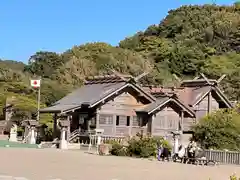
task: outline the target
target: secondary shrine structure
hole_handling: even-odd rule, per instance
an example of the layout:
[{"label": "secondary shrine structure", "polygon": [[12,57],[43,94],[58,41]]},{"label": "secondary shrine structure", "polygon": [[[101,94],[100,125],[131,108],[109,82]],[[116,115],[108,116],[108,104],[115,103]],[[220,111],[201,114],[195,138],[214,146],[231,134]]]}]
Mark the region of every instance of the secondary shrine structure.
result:
[{"label": "secondary shrine structure", "polygon": [[182,135],[182,141],[188,141],[189,134],[192,134],[190,126],[196,123],[201,118],[211,112],[220,108],[233,108],[231,103],[219,88],[218,84],[222,78],[218,80],[208,79],[202,74],[202,78],[196,78],[192,80],[186,80],[181,82],[179,88],[145,87],[141,86],[136,82],[146,74],[136,77],[119,75],[115,73],[115,75],[100,76],[96,76],[86,79],[85,85],[76,90],[60,100],[56,102],[51,106],[40,110],[40,113],[54,113],[54,126],[56,132],[57,124],[57,118],[63,114],[70,123],[69,133],[79,129],[79,133],[84,133],[91,129],[104,129],[103,134],[107,136],[133,136],[137,133],[150,134],[154,136],[162,136],[172,138],[172,132],[176,131],[180,131]]}]

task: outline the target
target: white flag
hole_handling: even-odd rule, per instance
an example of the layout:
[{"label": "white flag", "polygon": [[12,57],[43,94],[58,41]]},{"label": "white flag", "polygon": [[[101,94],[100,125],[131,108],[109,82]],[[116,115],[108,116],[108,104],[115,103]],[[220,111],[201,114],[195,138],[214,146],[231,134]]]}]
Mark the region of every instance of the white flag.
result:
[{"label": "white flag", "polygon": [[35,88],[39,88],[41,83],[41,80],[31,80],[31,86]]}]

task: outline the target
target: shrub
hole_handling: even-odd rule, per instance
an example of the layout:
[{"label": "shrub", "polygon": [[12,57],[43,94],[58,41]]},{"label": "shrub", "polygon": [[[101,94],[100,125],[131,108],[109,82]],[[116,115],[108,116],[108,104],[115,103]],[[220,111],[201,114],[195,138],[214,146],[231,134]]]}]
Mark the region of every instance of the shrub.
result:
[{"label": "shrub", "polygon": [[195,131],[195,137],[196,139],[202,146],[203,147],[207,149],[211,148],[216,149],[217,149],[240,150],[240,122],[239,120],[240,116],[237,110],[233,109],[222,109],[224,110],[219,110],[207,116],[200,120],[198,124],[196,124],[193,128],[194,133]]},{"label": "shrub", "polygon": [[230,180],[240,180],[240,177],[239,179],[236,175],[232,175],[231,177],[230,175]]},{"label": "shrub", "polygon": [[156,156],[157,152],[157,147],[161,145],[164,147],[171,149],[171,148],[168,142],[161,137],[142,136],[141,136],[137,136],[131,139],[130,139],[128,143],[129,143],[128,147],[129,155],[132,156],[144,157],[145,158],[152,156]]},{"label": "shrub", "polygon": [[111,151],[109,152],[113,155],[118,156],[128,156],[129,154],[127,147],[126,147],[123,145],[117,142],[114,142],[112,145]]},{"label": "shrub", "polygon": [[120,143],[115,141],[110,141],[108,142],[112,144],[112,149],[110,153],[113,155],[120,156],[131,156],[147,158],[152,156],[156,156],[157,152],[157,147],[161,145],[171,150],[171,147],[168,142],[161,137],[142,136],[138,135],[129,140],[126,145]]}]

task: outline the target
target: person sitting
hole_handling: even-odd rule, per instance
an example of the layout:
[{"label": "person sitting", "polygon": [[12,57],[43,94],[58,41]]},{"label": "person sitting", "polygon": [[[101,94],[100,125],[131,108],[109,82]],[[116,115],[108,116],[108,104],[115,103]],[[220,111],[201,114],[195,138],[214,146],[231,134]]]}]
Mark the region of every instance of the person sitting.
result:
[{"label": "person sitting", "polygon": [[196,154],[197,146],[196,142],[195,141],[194,136],[190,141],[189,145],[188,143],[187,152],[187,157],[188,157],[190,161],[188,162],[193,163],[196,161],[194,159]]},{"label": "person sitting", "polygon": [[188,146],[189,152],[193,153],[195,151],[197,147],[197,145],[195,141],[193,140],[195,139],[191,139],[191,140]]}]

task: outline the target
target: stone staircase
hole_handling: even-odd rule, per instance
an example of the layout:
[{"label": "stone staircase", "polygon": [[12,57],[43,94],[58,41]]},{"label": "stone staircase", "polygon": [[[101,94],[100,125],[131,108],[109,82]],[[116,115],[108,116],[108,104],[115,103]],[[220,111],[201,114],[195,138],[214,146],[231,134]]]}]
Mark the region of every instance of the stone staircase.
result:
[{"label": "stone staircase", "polygon": [[40,149],[41,148],[57,148],[57,147],[59,144],[59,139],[57,138],[56,137],[53,141],[49,142],[42,142],[38,145]]}]

